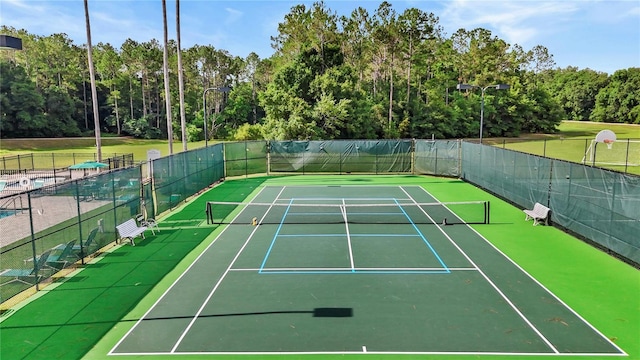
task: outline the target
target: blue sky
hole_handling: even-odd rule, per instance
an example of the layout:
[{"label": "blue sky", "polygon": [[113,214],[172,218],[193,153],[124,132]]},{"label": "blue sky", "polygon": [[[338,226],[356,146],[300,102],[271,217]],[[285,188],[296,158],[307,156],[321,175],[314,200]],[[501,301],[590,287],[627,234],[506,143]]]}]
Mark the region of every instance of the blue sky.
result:
[{"label": "blue sky", "polygon": [[[576,66],[581,69],[588,68],[612,74],[616,70],[640,66],[640,0],[574,0],[552,1],[528,0],[413,0],[409,1],[389,1],[398,14],[408,7],[416,7],[438,16],[447,36],[462,28],[469,30],[479,27],[491,30],[493,34],[512,44],[520,44],[526,51],[537,45],[547,46],[558,67]],[[312,5],[311,1],[290,1],[286,0],[266,1],[244,0],[229,1],[213,0],[181,0],[181,41],[183,49],[198,44],[227,50],[233,55],[245,57],[252,51],[265,58],[272,54],[270,37],[277,35],[277,25],[295,4]],[[106,41],[118,47],[128,38],[143,42],[153,38],[163,41],[161,0],[89,0],[93,44]],[[40,35],[65,33],[78,45],[86,43],[83,0],[0,0],[0,24],[26,30],[30,33]],[[359,6],[365,7],[372,15],[381,1],[326,0],[325,4],[340,15],[346,15]],[[169,37],[175,39],[175,1],[167,0]]]}]

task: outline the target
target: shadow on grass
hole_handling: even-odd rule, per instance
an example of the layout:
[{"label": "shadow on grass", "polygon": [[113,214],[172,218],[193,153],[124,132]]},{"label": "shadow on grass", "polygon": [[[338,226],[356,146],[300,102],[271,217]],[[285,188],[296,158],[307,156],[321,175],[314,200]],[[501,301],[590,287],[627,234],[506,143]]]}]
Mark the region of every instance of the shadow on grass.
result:
[{"label": "shadow on grass", "polygon": [[[60,282],[57,287],[44,290],[45,294],[16,311],[2,322],[0,332],[3,359],[79,359],[85,354],[115,325],[168,273],[189,253],[203,241],[215,228],[209,227],[179,229],[164,229],[155,235],[149,234],[133,248],[127,244],[104,256],[99,262],[89,264],[76,276]],[[267,178],[251,178],[222,184],[204,194],[205,197],[215,196],[230,201],[243,201],[250,192],[247,187],[258,187]],[[204,200],[195,199],[181,210],[176,216],[183,212],[190,214],[191,218],[201,216],[204,221]]]}]

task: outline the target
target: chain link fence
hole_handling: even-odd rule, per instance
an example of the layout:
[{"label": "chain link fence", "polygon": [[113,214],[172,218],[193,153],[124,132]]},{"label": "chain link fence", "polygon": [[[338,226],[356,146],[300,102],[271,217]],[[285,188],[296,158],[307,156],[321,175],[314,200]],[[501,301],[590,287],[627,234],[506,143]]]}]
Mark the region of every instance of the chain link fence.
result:
[{"label": "chain link fence", "polygon": [[51,280],[59,272],[83,263],[105,246],[117,240],[116,225],[139,215],[153,217],[173,209],[194,195],[226,177],[287,173],[302,174],[425,174],[439,176],[458,177],[477,185],[523,208],[531,208],[536,201],[550,207],[552,222],[635,264],[640,263],[640,211],[640,177],[590,166],[507,149],[456,140],[333,140],[329,141],[248,141],[217,144],[134,165],[132,158],[123,158],[121,166],[129,166],[63,182],[46,182],[35,188],[29,188],[17,193],[1,190],[0,207],[0,302],[4,302],[25,290]]}]

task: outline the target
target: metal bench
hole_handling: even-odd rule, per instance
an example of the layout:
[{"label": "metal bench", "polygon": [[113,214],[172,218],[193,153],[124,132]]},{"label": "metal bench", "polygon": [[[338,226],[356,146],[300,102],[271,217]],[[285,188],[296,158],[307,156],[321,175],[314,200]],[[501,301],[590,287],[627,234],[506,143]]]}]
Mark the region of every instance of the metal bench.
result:
[{"label": "metal bench", "polygon": [[138,226],[134,219],[130,219],[125,222],[117,226],[117,230],[119,235],[120,240],[129,239],[132,246],[135,246],[134,237],[141,236],[144,240],[144,232],[148,228],[145,226]]},{"label": "metal bench", "polygon": [[532,219],[534,220],[533,226],[540,224],[543,220],[545,225],[548,225],[548,223],[550,208],[547,207],[539,203],[535,203],[532,210],[527,209],[523,210],[526,215],[525,219],[526,221]]}]

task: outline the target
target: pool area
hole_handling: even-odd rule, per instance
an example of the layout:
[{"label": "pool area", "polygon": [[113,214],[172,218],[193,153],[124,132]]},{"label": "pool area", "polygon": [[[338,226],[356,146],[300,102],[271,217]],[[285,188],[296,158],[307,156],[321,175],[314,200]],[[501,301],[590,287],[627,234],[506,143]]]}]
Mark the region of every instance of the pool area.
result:
[{"label": "pool area", "polygon": [[7,209],[0,209],[0,219],[8,217],[13,216],[21,212],[21,210]]}]

